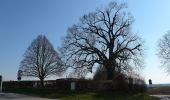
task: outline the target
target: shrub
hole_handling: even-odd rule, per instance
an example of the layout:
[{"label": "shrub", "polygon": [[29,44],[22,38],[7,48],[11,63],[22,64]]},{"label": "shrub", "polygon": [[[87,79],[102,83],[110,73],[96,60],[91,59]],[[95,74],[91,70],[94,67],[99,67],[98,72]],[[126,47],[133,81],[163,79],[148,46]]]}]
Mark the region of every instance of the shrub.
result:
[{"label": "shrub", "polygon": [[107,75],[106,70],[101,64],[97,69],[93,77],[93,80],[106,80],[107,79]]},{"label": "shrub", "polygon": [[145,81],[141,78],[140,77],[136,78],[129,77],[128,80],[128,90],[134,92],[146,92],[147,88]]}]

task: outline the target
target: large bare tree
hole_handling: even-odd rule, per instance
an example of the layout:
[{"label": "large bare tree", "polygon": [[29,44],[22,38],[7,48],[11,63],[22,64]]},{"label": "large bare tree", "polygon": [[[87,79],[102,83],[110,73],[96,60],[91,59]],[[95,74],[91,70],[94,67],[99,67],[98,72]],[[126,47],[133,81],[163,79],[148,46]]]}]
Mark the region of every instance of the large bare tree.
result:
[{"label": "large bare tree", "polygon": [[112,79],[116,77],[115,73],[119,72],[121,73],[131,71],[134,67],[138,67],[138,68],[142,66],[142,59],[143,43],[139,37],[131,31],[131,26],[133,22],[133,18],[132,17],[126,10],[126,4],[122,3],[123,4],[120,4],[116,2],[111,2],[108,6],[104,8],[98,9],[94,12],[87,14],[80,18],[80,22],[79,23],[74,25],[68,29],[68,33],[66,37],[64,39],[63,44],[61,48],[61,54],[63,54],[63,58],[68,66],[75,68],[87,68],[90,72],[94,66],[102,65],[107,71],[107,79]]},{"label": "large bare tree", "polygon": [[39,78],[42,86],[44,86],[44,79],[49,76],[52,75],[61,75],[65,68],[66,67],[62,66],[62,62],[58,54],[54,49],[52,45],[44,35],[39,35],[31,44],[26,51],[24,55],[24,59],[21,62],[19,70],[22,70],[22,76],[30,76]]},{"label": "large bare tree", "polygon": [[162,67],[163,68],[169,73],[170,71],[170,30],[168,33],[164,35],[162,39],[161,38],[158,44],[158,56],[161,61]]}]

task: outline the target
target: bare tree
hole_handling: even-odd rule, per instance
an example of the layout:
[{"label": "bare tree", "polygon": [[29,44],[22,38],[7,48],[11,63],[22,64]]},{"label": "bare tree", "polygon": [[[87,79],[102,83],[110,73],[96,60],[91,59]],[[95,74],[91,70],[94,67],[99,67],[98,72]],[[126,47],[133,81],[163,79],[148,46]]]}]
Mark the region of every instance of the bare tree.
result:
[{"label": "bare tree", "polygon": [[131,71],[134,66],[138,68],[142,66],[142,50],[143,52],[142,43],[143,43],[139,37],[131,31],[131,24],[133,23],[133,19],[130,15],[125,9],[126,8],[126,4],[119,4],[116,2],[112,2],[108,7],[104,8],[98,9],[94,12],[87,14],[80,18],[80,22],[79,23],[74,25],[68,29],[68,33],[63,42],[63,47],[61,47],[61,54],[63,54],[63,58],[68,66],[75,68],[86,68],[91,72],[92,72],[92,68],[97,65],[95,64],[103,65],[107,71],[107,79],[112,79],[116,76],[114,75],[116,71],[121,73],[125,71]]},{"label": "bare tree", "polygon": [[30,76],[39,78],[42,86],[44,86],[44,79],[49,76],[52,75],[61,75],[64,70],[65,70],[64,66],[62,66],[62,62],[58,54],[54,49],[52,45],[44,35],[39,35],[31,44],[26,51],[24,55],[24,59],[21,62],[19,70],[22,70],[22,75],[25,76]]},{"label": "bare tree", "polygon": [[162,39],[160,39],[158,46],[158,56],[161,61],[162,66],[169,74],[170,70],[170,30],[168,33],[164,35]]}]

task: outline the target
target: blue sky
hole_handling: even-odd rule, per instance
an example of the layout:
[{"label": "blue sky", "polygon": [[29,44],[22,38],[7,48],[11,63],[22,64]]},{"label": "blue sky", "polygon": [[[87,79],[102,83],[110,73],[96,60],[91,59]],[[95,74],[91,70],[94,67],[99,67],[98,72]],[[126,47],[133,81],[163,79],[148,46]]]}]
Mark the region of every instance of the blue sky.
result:
[{"label": "blue sky", "polygon": [[[0,52],[0,74],[2,74],[5,80],[16,80],[17,70],[18,70],[19,64],[23,57],[25,51],[32,41],[34,39],[40,34],[45,34],[50,41],[54,46],[56,50],[61,45],[62,39],[67,33],[67,28],[73,24],[77,23],[79,19],[82,15],[95,10],[97,6],[98,7],[106,5],[113,0],[0,0],[0,47],[1,45]],[[133,16],[135,20],[132,30],[138,34],[145,42],[146,54],[145,59],[145,67],[142,74],[147,81],[150,77],[153,81],[153,83],[170,83],[170,75],[165,74],[163,70],[161,70],[159,60],[156,55],[157,47],[158,40],[170,29],[170,14],[169,12],[170,8],[169,3],[170,5],[170,0],[119,0],[119,2],[123,1],[128,3],[128,10]]]}]

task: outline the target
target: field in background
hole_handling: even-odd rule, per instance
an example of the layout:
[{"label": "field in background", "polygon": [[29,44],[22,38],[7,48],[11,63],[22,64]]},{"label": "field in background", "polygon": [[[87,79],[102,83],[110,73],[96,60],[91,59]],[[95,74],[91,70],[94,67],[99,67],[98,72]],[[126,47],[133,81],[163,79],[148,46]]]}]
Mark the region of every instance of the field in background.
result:
[{"label": "field in background", "polygon": [[147,93],[148,92],[150,94],[163,94],[170,95],[170,86],[158,86],[154,87],[148,87]]},{"label": "field in background", "polygon": [[155,84],[151,85],[146,86],[148,87],[147,92],[150,94],[155,94],[166,95],[170,95],[170,84]]}]

